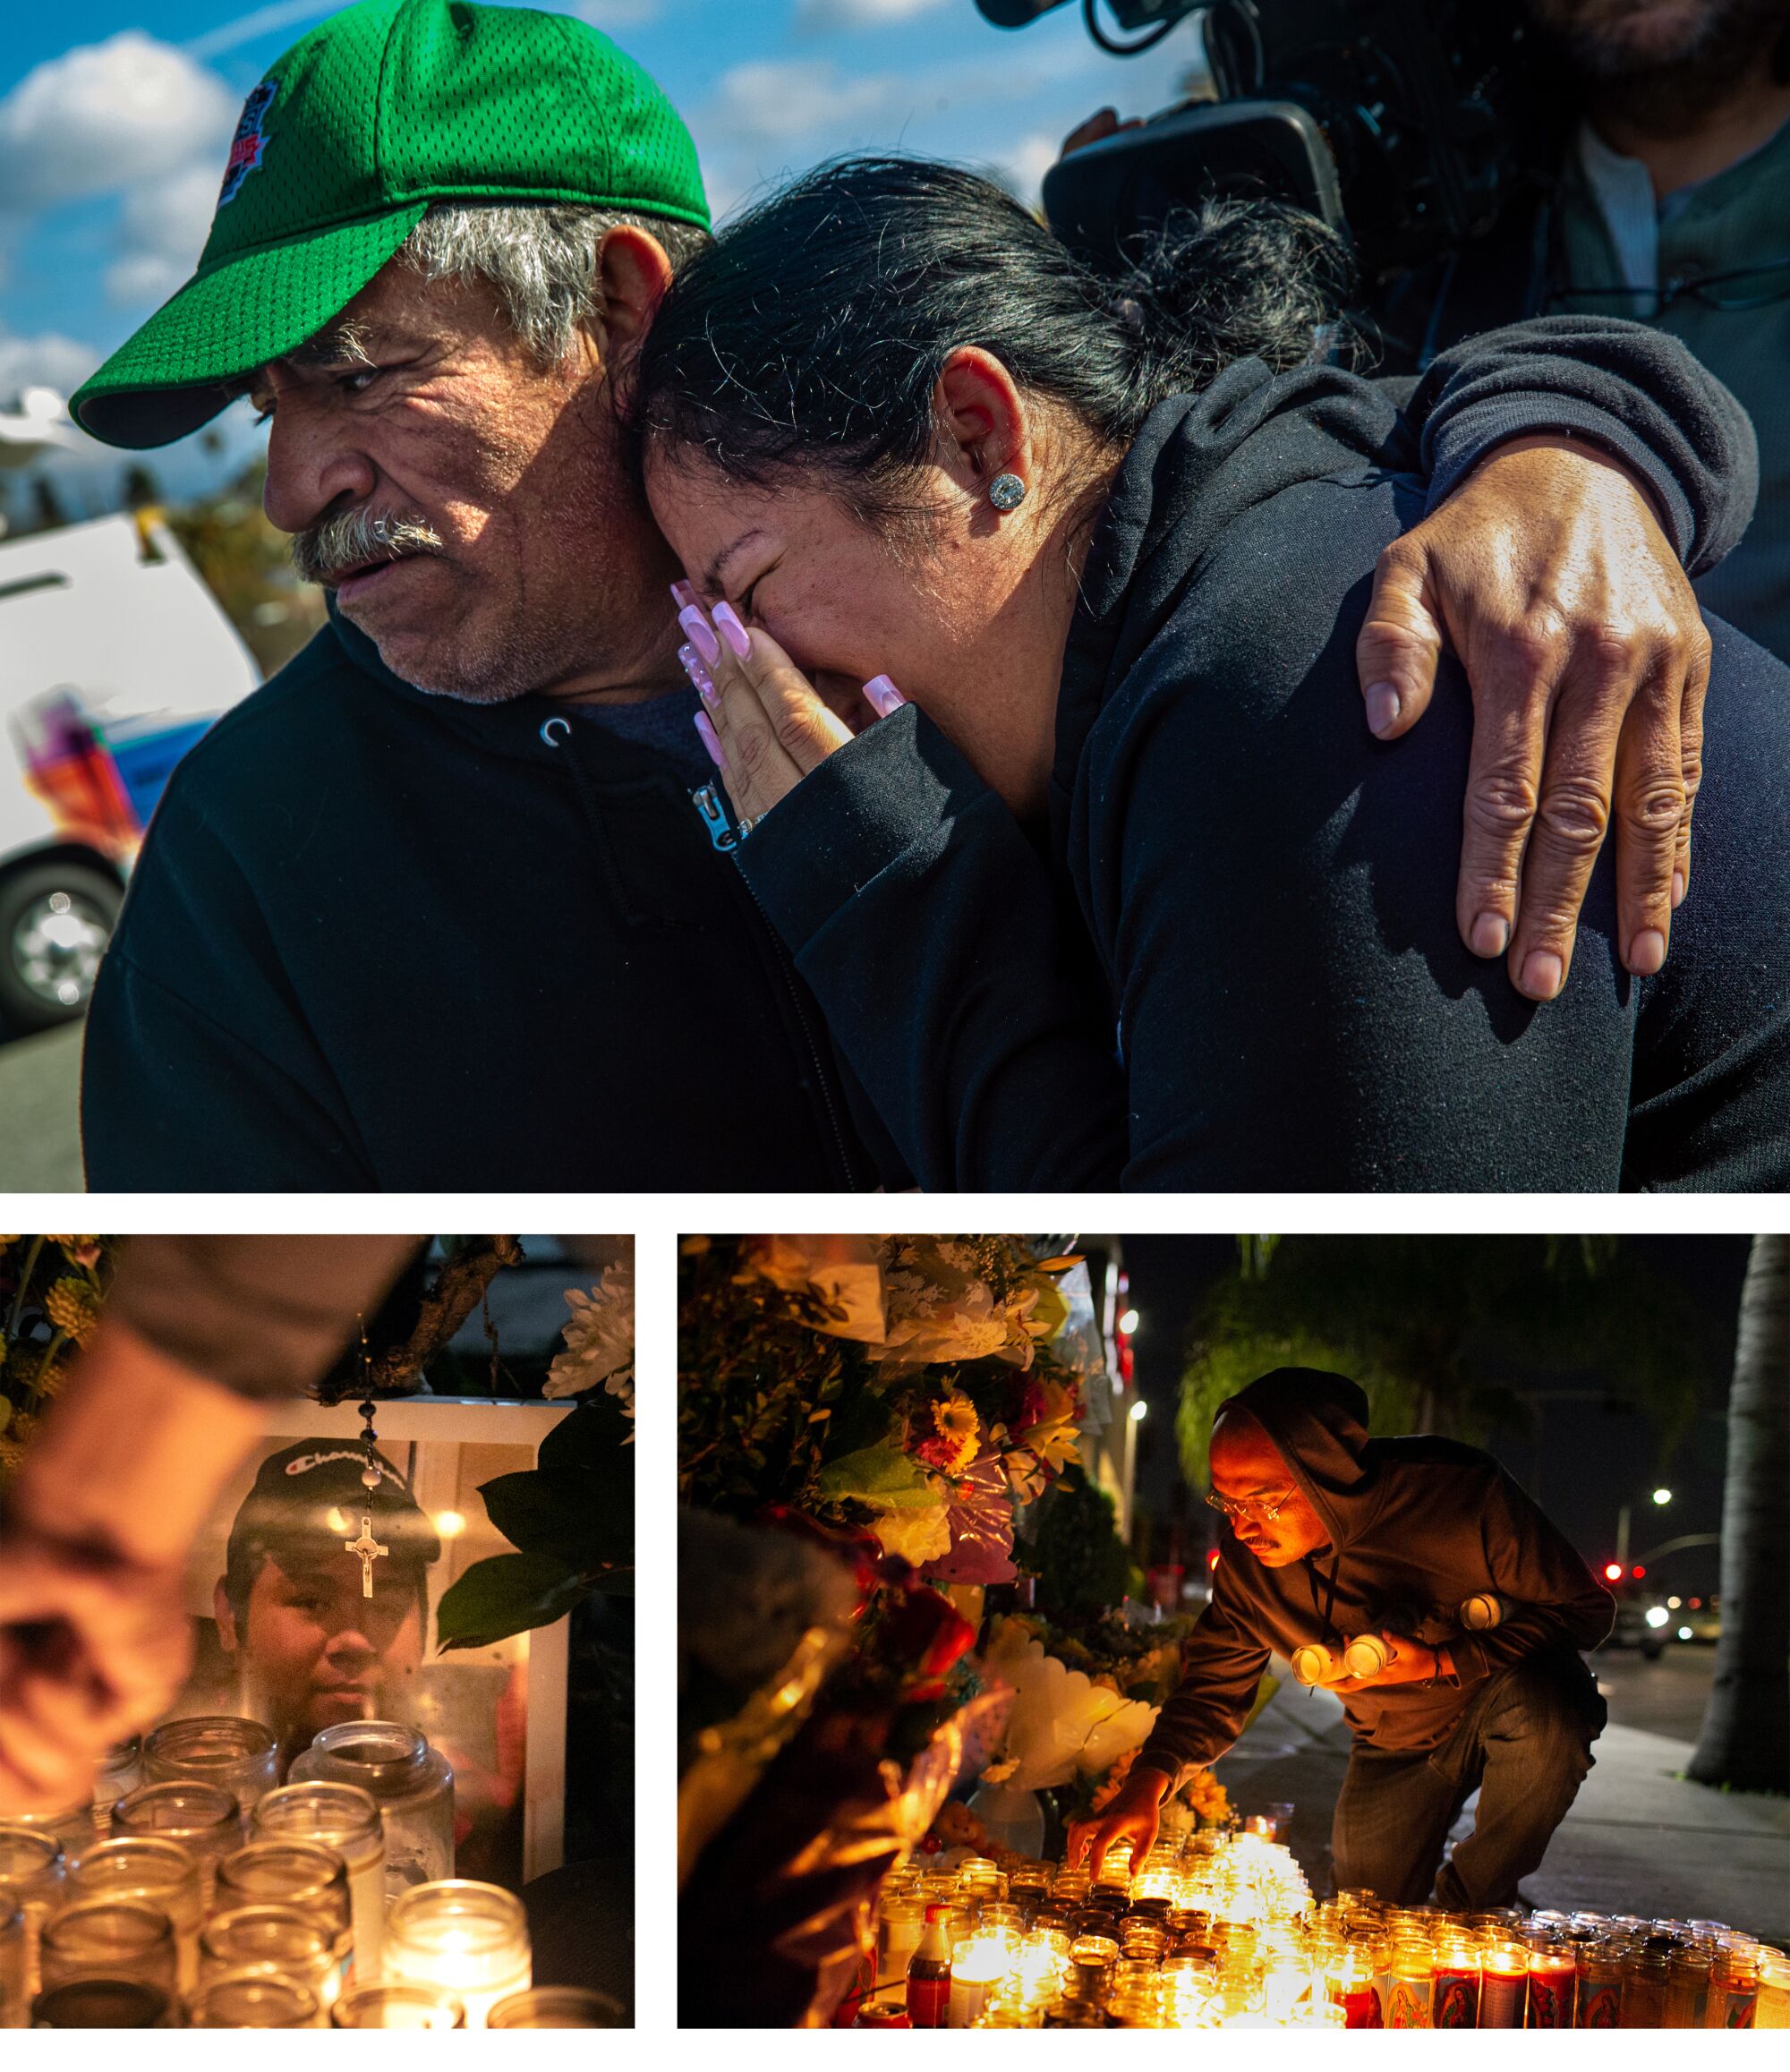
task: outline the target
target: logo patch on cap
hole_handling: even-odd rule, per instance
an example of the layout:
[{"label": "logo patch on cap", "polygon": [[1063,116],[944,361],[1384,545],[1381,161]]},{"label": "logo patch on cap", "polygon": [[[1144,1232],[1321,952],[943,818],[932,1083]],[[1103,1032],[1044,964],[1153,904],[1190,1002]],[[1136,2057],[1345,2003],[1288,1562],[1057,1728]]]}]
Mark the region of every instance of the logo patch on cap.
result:
[{"label": "logo patch on cap", "polygon": [[246,101],[235,130],[218,199],[219,208],[234,199],[247,174],[260,166],[266,140],[262,129],[264,118],[277,90],[277,81],[264,81],[252,90]]}]

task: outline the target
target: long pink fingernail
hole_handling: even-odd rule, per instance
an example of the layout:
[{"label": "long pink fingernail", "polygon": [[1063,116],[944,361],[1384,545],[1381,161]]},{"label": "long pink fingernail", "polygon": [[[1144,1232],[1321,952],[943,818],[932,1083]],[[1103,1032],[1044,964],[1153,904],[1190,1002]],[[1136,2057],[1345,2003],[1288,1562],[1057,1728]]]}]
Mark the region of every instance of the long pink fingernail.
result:
[{"label": "long pink fingernail", "polygon": [[700,601],[691,584],[684,579],[672,584],[669,587],[671,595],[680,610],[694,608],[700,609]]},{"label": "long pink fingernail", "polygon": [[678,613],[678,621],[703,661],[712,668],[720,661],[720,646],[714,631],[698,606],[688,606]]},{"label": "long pink fingernail", "polygon": [[879,674],[863,686],[864,695],[880,717],[886,717],[908,702],[903,695],[886,674]]},{"label": "long pink fingernail", "polygon": [[686,675],[705,703],[712,703],[716,695],[712,678],[692,645],[686,644],[678,649],[678,660]]},{"label": "long pink fingernail", "polygon": [[722,753],[714,729],[706,713],[698,712],[694,717],[694,724],[712,762],[718,769],[725,769]]},{"label": "long pink fingernail", "polygon": [[712,616],[714,623],[737,657],[743,660],[749,655],[751,644],[750,634],[729,604],[723,601],[714,608]]}]

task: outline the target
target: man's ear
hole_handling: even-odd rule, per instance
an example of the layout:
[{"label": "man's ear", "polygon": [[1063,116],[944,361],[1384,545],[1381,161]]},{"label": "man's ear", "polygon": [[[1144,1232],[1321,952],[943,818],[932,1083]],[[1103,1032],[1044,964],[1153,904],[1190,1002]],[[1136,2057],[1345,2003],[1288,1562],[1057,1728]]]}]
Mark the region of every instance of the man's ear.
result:
[{"label": "man's ear", "polygon": [[237,1652],[238,1640],[234,1611],[226,1591],[224,1579],[220,1578],[214,1586],[214,1613],[220,1645],[226,1653]]},{"label": "man's ear", "polygon": [[633,226],[618,225],[605,234],[599,250],[596,309],[596,342],[600,357],[625,361],[640,345],[672,280],[672,267],[665,250],[650,233]]},{"label": "man's ear", "polygon": [[946,359],[934,388],[935,459],[967,493],[981,498],[997,475],[1013,473],[1030,489],[1033,461],[1027,412],[1010,375],[1000,360],[982,347],[967,346],[955,349]]}]

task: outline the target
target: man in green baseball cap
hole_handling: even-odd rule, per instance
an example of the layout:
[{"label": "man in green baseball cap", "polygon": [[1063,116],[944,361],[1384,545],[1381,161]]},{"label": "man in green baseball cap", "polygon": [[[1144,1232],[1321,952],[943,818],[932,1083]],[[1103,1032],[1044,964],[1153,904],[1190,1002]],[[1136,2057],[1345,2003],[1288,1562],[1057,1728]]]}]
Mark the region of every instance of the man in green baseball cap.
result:
[{"label": "man in green baseball cap", "polygon": [[[90,1186],[114,1189],[852,1189],[906,1182],[907,1173],[728,857],[734,840],[695,732],[669,585],[682,574],[647,512],[618,398],[629,358],[680,263],[706,242],[708,213],[692,140],[655,82],[600,32],[567,16],[459,0],[359,0],[303,37],[250,92],[230,148],[212,230],[194,276],[75,396],[71,408],[96,438],[134,448],[177,439],[245,393],[271,419],[264,503],[303,575],[330,591],[330,623],[277,677],[225,718],[176,770],[158,807],[88,1017],[82,1131]],[[1433,409],[1423,448],[1456,479],[1515,434],[1578,429],[1644,475],[1687,553],[1734,516],[1726,396],[1676,422],[1700,377],[1672,344],[1641,331],[1596,372],[1619,413],[1586,400],[1568,354],[1533,345],[1535,377],[1479,407],[1461,382]],[[1567,541],[1576,586],[1560,615],[1578,653],[1598,642],[1609,498],[1639,495],[1603,462],[1585,456],[1551,533],[1485,470],[1402,542],[1408,563],[1439,571],[1490,668],[1511,663],[1510,621],[1473,620],[1476,601],[1547,593]],[[1668,557],[1659,618],[1684,642],[1701,630]]]}]

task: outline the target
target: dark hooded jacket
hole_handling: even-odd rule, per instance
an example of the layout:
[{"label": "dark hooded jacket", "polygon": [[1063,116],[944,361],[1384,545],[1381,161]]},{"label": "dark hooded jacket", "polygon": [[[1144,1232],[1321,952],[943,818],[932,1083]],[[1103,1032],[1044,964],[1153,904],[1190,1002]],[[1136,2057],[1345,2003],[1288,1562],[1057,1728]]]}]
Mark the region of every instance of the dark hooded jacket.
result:
[{"label": "dark hooded jacket", "polygon": [[[1453,1680],[1351,1692],[1342,1701],[1357,1745],[1416,1754],[1439,1746],[1485,1678],[1533,1655],[1594,1648],[1610,1633],[1615,1604],[1573,1548],[1495,1460],[1479,1449],[1436,1437],[1369,1438],[1367,1400],[1357,1385],[1337,1375],[1291,1367],[1268,1373],[1229,1401],[1258,1420],[1330,1533],[1330,1542],[1296,1564],[1270,1569],[1237,1544],[1225,1548],[1214,1573],[1213,1597],[1184,1650],[1182,1681],[1164,1707],[1137,1762],[1172,1778],[1225,1752],[1240,1733],[1268,1658],[1309,1644],[1340,1645],[1361,1633],[1394,1630],[1451,1650]],[[1457,1607],[1478,1592],[1504,1599],[1504,1622],[1488,1633],[1462,1633]]]}]

